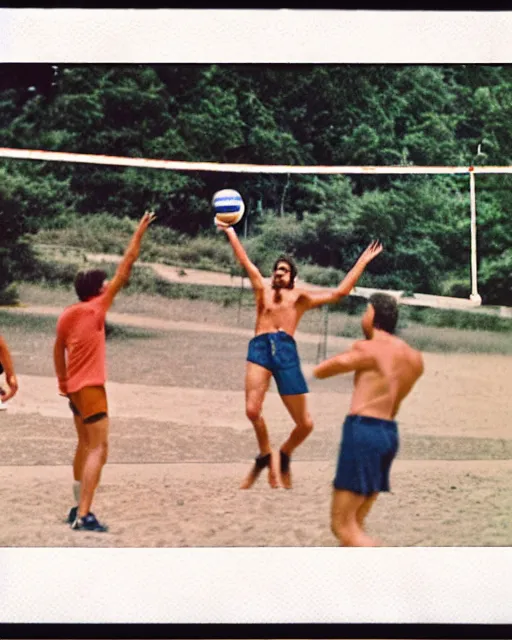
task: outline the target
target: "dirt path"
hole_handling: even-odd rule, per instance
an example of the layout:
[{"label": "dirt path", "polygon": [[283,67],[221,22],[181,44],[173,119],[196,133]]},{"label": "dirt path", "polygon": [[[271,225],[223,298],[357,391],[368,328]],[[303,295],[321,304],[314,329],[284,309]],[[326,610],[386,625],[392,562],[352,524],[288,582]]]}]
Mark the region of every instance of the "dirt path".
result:
[{"label": "dirt path", "polygon": [[[250,339],[254,334],[254,330],[230,326],[216,325],[212,323],[168,320],[154,317],[108,311],[108,320],[117,324],[150,329],[174,331],[189,331],[227,334],[241,336]],[[63,311],[64,307],[41,305],[26,305],[17,307],[5,307],[1,310],[15,314],[38,315],[57,317]],[[313,334],[297,331],[295,337],[297,341],[312,344],[318,344],[319,338],[318,334]],[[343,348],[353,340],[329,335],[329,343],[337,347]]]},{"label": "dirt path", "polygon": [[[146,262],[141,262],[138,264],[152,269],[160,277],[168,281],[173,282],[215,286],[233,287],[240,288],[243,278],[222,273],[195,269],[164,265],[160,263]],[[512,308],[502,307],[498,310],[479,307],[469,299],[415,293],[412,297],[404,296],[402,291],[387,291],[400,299],[400,303],[412,306],[421,306],[445,309],[457,309],[469,311],[476,311],[481,313],[498,314],[504,317],[512,317]],[[123,257],[112,254],[86,253],[87,260],[94,262],[118,263]],[[376,289],[361,287],[355,287],[350,295],[362,296],[368,298]],[[250,281],[244,277],[243,281],[245,288],[250,288]],[[311,288],[322,288],[307,282],[301,284]],[[301,279],[297,277],[297,284],[301,283]]]}]

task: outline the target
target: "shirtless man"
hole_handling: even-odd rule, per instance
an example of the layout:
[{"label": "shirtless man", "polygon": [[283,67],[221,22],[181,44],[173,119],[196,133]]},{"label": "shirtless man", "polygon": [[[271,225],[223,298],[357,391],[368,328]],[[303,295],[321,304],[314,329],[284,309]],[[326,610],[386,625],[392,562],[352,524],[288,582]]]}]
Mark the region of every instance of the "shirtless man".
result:
[{"label": "shirtless man", "polygon": [[344,546],[379,546],[378,542],[366,534],[363,529],[364,521],[380,492],[389,492],[389,472],[399,446],[397,424],[394,419],[402,402],[411,391],[424,369],[422,355],[393,334],[398,320],[398,306],[396,300],[387,294],[376,293],[371,296],[362,320],[362,330],[367,339],[356,342],[350,350],[326,360],[314,368],[313,375],[320,379],[343,373],[355,372],[354,387],[350,409],[343,425],[342,438],[333,491],[331,515],[331,527],[334,534]]},{"label": "shirtless man", "polygon": [[68,520],[72,529],[92,531],[106,531],[107,527],[99,523],[90,509],[95,491],[99,483],[102,469],[107,460],[109,423],[106,390],[106,367],[105,322],[106,314],[119,290],[128,282],[133,264],[139,256],[141,240],[154,217],[153,212],[146,212],[139,223],[112,280],[108,281],[103,270],[92,270],[78,273],[75,282],[75,289],[80,301],[66,308],[58,319],[57,334],[54,346],[54,363],[60,394],[68,397],[78,437],[78,443],[73,463],[75,500],[78,504],[70,510]]},{"label": "shirtless man", "polygon": [[10,390],[6,392],[3,388],[0,387],[0,410],[6,410],[7,406],[7,401],[11,399],[17,392],[18,388],[18,384],[11,355],[7,344],[4,338],[0,335],[0,373],[5,373],[5,377],[7,385]]},{"label": "shirtless man", "polygon": [[[243,481],[240,488],[247,489],[252,486],[264,468],[268,467],[268,482],[273,489],[279,486],[279,477],[283,488],[292,488],[290,461],[292,453],[307,437],[313,429],[313,423],[307,408],[306,397],[308,389],[301,367],[294,335],[303,313],[327,303],[334,303],[347,296],[356,284],[368,263],[382,251],[381,243],[372,242],[363,253],[353,268],[336,288],[311,290],[295,287],[297,269],[291,257],[281,256],[276,260],[270,285],[266,283],[259,270],[250,260],[232,227],[216,220],[216,225],[226,233],[236,257],[247,273],[254,290],[257,314],[254,338],[250,341],[248,350],[245,381],[246,399],[246,414],[254,428],[260,452],[249,474]],[[272,375],[276,382],[279,394],[295,425],[287,440],[281,445],[278,457],[271,447],[265,421],[262,415],[262,408]]]}]

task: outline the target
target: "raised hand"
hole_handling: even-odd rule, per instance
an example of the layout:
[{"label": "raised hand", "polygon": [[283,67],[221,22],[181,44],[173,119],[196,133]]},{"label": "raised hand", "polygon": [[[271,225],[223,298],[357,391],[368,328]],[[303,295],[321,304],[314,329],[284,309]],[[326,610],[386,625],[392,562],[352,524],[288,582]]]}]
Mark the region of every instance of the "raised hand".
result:
[{"label": "raised hand", "polygon": [[366,264],[370,263],[376,256],[378,256],[382,252],[383,248],[382,244],[378,241],[372,241],[358,259]]},{"label": "raised hand", "polygon": [[215,217],[214,219],[214,223],[215,225],[218,229],[226,231],[227,230],[232,226],[228,224],[219,220]]},{"label": "raised hand", "polygon": [[147,210],[144,214],[140,221],[138,226],[138,230],[143,233],[145,232],[148,227],[153,221],[156,217],[155,213],[151,211]]}]

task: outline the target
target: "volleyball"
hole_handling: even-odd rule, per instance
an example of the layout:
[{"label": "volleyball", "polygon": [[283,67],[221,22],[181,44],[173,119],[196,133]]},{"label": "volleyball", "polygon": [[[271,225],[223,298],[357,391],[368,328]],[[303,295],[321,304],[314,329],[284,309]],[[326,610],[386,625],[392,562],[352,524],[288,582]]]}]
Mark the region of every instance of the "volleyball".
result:
[{"label": "volleyball", "polygon": [[235,190],[229,189],[225,189],[216,192],[213,197],[212,204],[215,212],[215,216],[218,221],[231,225],[238,223],[242,218],[244,214],[245,208],[244,202],[241,195]]}]

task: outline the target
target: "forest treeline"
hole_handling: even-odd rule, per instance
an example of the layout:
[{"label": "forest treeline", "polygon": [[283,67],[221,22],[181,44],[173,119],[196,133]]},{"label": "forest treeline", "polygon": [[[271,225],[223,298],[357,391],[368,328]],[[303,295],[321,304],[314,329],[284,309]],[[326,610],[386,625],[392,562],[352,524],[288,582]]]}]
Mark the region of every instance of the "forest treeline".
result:
[{"label": "forest treeline", "polygon": [[[306,165],[512,165],[512,66],[453,65],[433,66],[387,65],[130,65],[0,64],[0,146],[189,161]],[[70,226],[79,217],[101,214],[137,219],[148,206],[157,209],[159,224],[176,231],[181,242],[203,235],[220,242],[212,226],[211,195],[218,189],[228,187],[241,191],[248,210],[239,232],[246,235],[253,259],[265,270],[278,250],[294,254],[301,263],[327,268],[326,274],[347,270],[370,240],[379,237],[387,250],[370,267],[367,281],[374,286],[467,297],[470,292],[470,212],[468,176],[342,176],[253,174],[175,171],[0,159],[0,290],[32,268],[33,256],[29,240],[38,230]],[[479,291],[485,303],[512,305],[512,220],[510,203],[510,175],[476,176],[477,199]]]}]

